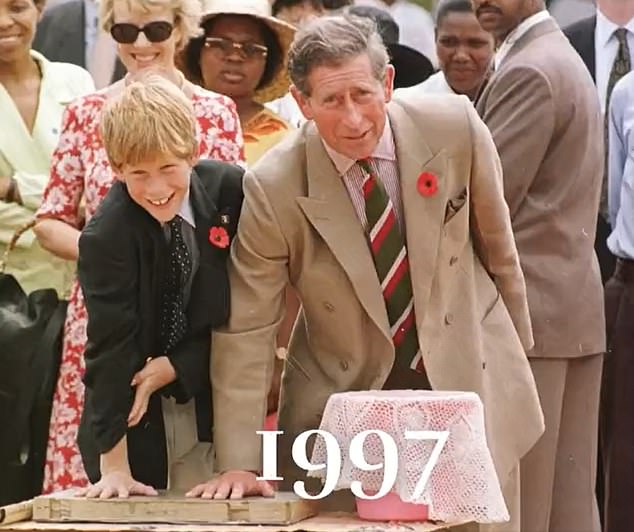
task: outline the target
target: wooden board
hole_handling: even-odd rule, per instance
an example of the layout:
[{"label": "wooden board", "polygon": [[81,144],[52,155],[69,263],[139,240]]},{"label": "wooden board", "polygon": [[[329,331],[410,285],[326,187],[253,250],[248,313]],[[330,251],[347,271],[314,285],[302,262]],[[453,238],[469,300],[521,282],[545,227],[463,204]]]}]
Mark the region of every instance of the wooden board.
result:
[{"label": "wooden board", "polygon": [[288,525],[267,525],[263,526],[249,525],[184,525],[150,524],[144,525],[140,523],[132,524],[67,523],[48,523],[29,521],[6,526],[0,525],[0,532],[108,532],[138,532],[142,531],[161,532],[479,532],[479,525],[472,523],[435,524],[431,523],[374,523],[360,520],[354,515],[342,513],[325,513],[305,520],[299,523]]},{"label": "wooden board", "polygon": [[315,515],[318,511],[313,501],[304,500],[291,493],[278,493],[272,498],[255,497],[236,500],[212,500],[196,498],[186,498],[183,494],[169,493],[162,493],[157,497],[131,497],[127,499],[89,499],[77,497],[70,491],[35,498],[33,502],[33,521],[56,522],[146,523],[216,524],[233,523],[237,524],[248,523],[281,525],[294,523]]},{"label": "wooden board", "polygon": [[32,513],[33,501],[31,500],[0,507],[0,524],[8,524],[32,519]]}]

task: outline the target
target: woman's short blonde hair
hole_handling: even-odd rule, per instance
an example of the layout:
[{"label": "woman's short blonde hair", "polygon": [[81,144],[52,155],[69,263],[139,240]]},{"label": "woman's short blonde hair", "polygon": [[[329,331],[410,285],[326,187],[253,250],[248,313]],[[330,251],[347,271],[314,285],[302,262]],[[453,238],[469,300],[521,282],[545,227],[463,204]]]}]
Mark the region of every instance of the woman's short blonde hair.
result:
[{"label": "woman's short blonde hair", "polygon": [[181,39],[177,44],[177,49],[182,50],[190,40],[202,34],[200,23],[202,13],[201,0],[100,0],[100,20],[101,26],[104,31],[109,32],[115,22],[114,19],[114,8],[115,2],[126,2],[129,10],[137,10],[141,9],[147,11],[157,8],[162,8],[171,9],[174,15],[174,24],[175,28],[179,29],[181,34]]},{"label": "woman's short blonde hair", "polygon": [[198,155],[197,123],[191,101],[176,85],[162,76],[155,73],[147,73],[141,81],[134,81],[124,88],[122,93],[107,100],[102,111],[100,123],[100,133],[105,150],[113,168],[119,169],[126,165],[138,164],[158,155],[171,155],[181,159],[195,161]]}]

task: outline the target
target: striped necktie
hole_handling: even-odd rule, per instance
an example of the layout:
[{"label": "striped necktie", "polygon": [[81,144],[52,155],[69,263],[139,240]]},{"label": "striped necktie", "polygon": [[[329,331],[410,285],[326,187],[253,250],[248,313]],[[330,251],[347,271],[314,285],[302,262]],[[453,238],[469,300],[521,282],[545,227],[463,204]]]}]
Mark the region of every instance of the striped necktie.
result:
[{"label": "striped necktie", "polygon": [[631,58],[627,38],[628,30],[624,28],[620,28],[614,31],[614,36],[617,38],[619,45],[609,76],[606,93],[606,100],[604,116],[605,165],[600,200],[600,213],[607,222],[608,219],[607,184],[608,166],[609,128],[609,107],[611,95],[614,87],[618,81],[631,70]]},{"label": "striped necktie", "polygon": [[396,216],[393,205],[381,181],[373,170],[370,160],[365,159],[358,162],[364,174],[363,191],[367,221],[367,231],[372,255],[384,298],[396,355],[395,365],[401,368],[410,368],[424,374],[424,369],[417,336],[413,294],[406,247]]}]

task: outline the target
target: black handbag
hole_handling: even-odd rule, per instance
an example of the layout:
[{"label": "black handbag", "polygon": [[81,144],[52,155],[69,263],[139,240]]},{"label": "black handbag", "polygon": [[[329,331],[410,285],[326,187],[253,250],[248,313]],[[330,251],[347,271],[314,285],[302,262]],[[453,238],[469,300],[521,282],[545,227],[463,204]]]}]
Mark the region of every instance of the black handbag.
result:
[{"label": "black handbag", "polygon": [[34,220],[17,231],[8,246],[0,266],[0,506],[29,499],[41,493],[52,404],[61,358],[63,330],[67,306],[67,302],[59,297],[54,289],[39,289],[27,295],[13,276],[4,272],[8,257],[20,236],[35,225]]}]

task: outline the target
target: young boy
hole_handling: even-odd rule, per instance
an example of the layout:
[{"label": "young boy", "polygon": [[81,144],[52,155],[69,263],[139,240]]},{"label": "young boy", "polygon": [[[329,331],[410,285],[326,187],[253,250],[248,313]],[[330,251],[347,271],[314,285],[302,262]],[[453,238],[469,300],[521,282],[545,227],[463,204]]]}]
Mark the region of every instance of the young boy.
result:
[{"label": "young boy", "polygon": [[85,404],[78,439],[85,468],[93,485],[83,491],[86,496],[104,498],[137,494],[154,495],[158,488],[188,488],[212,473],[211,430],[212,426],[209,370],[211,329],[226,322],[229,314],[229,288],[226,267],[230,241],[235,233],[242,200],[242,169],[231,164],[199,160],[195,118],[188,98],[173,83],[157,75],[150,75],[142,83],[134,82],[105,105],[101,122],[101,136],[111,164],[119,178],[80,237],[78,273],[88,313],[85,385]]}]

